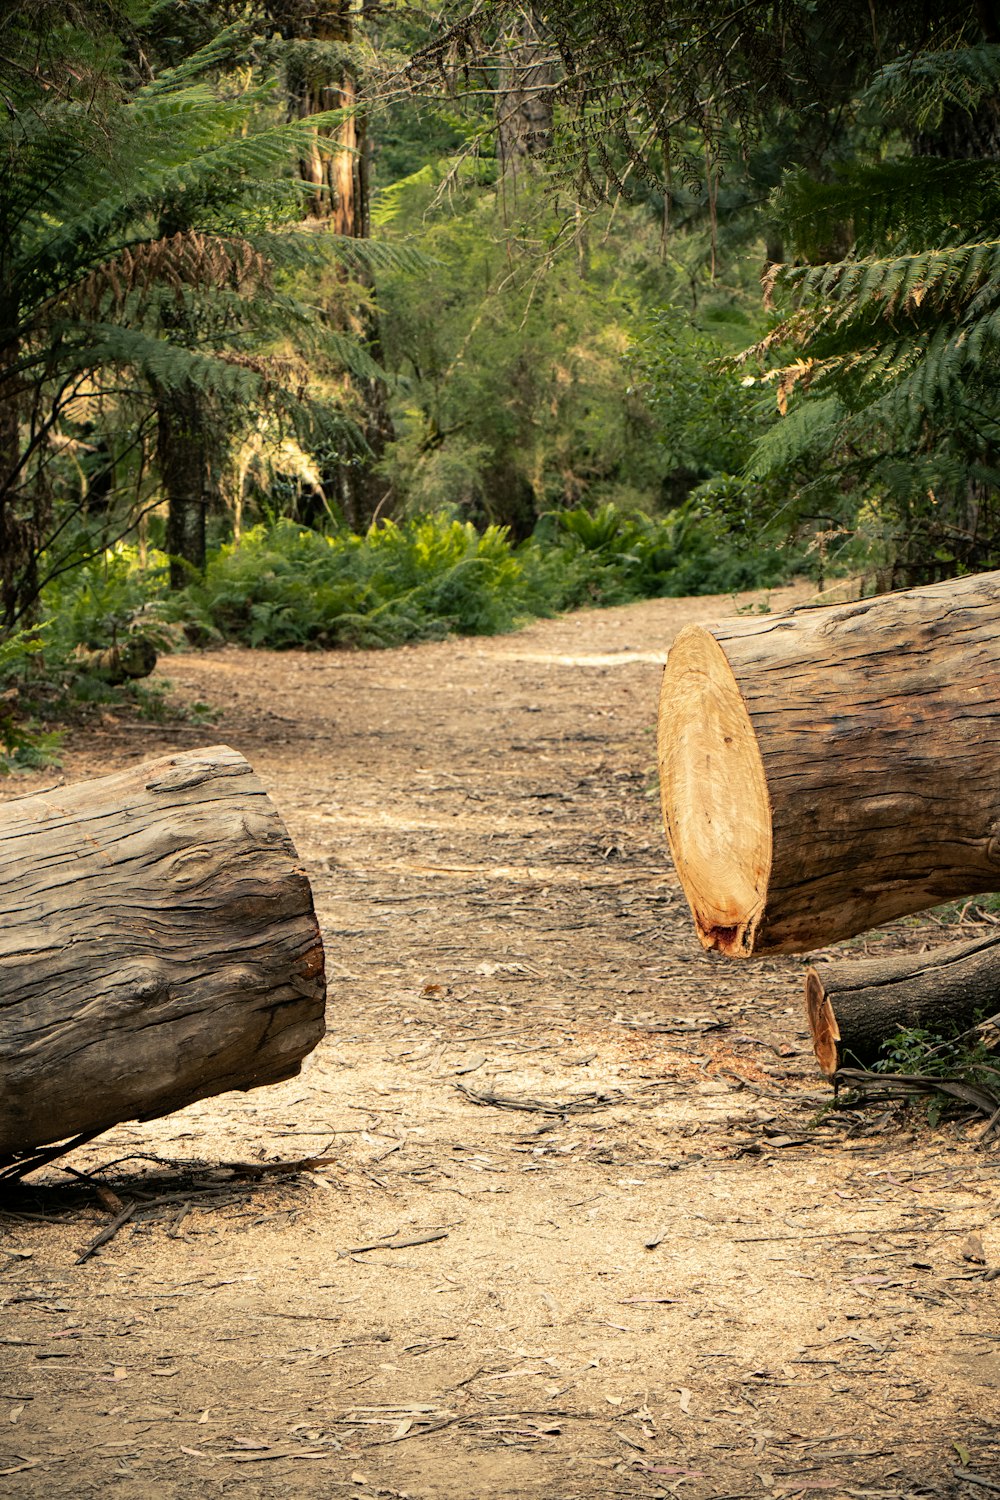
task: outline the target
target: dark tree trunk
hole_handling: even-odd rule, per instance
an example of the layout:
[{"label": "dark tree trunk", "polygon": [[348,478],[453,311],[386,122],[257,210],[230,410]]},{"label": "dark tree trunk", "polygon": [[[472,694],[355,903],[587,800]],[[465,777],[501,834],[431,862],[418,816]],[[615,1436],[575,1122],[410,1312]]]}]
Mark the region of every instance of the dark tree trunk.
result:
[{"label": "dark tree trunk", "polygon": [[191,385],[159,391],[157,402],[157,454],[163,490],[168,506],[165,549],[170,557],[170,586],[177,590],[190,582],[192,573],[203,573],[206,559],[206,518],[213,489],[209,431],[203,411],[205,396]]},{"label": "dark tree trunk", "polygon": [[[39,592],[38,564],[45,525],[51,513],[41,474],[29,479],[27,471],[22,465],[22,423],[25,418],[25,395],[19,379],[12,372],[20,354],[20,343],[16,336],[0,334],[3,344],[0,356],[0,620],[4,629],[10,630],[29,616]],[[9,324],[12,314],[0,315],[0,323]]]},{"label": "dark tree trunk", "polygon": [[871,1067],[885,1043],[901,1030],[917,1028],[948,1036],[1000,1011],[1000,936],[990,935],[969,943],[948,946],[929,953],[892,958],[830,964],[808,968],[805,984],[806,1007],[816,1056],[822,1071],[829,1077],[840,1067]]}]

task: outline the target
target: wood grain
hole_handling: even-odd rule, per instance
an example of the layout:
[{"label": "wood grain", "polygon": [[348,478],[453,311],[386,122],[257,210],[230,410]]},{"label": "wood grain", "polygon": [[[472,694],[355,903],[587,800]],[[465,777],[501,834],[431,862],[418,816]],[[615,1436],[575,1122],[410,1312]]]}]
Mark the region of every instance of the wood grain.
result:
[{"label": "wood grain", "polygon": [[0,806],[0,1156],[135,1118],[154,1118],[198,1099],[232,1089],[245,1090],[292,1076],[323,1035],[326,987],[323,951],[310,886],[281,818],[249,765],[238,752],[224,746],[173,754],[113,775]]},{"label": "wood grain", "polygon": [[659,703],[659,757],[663,815],[671,850],[703,945],[735,956],[806,951],[955,897],[994,890],[1000,882],[1000,573],[995,572],[840,606],[805,609],[682,630],[669,654]]}]

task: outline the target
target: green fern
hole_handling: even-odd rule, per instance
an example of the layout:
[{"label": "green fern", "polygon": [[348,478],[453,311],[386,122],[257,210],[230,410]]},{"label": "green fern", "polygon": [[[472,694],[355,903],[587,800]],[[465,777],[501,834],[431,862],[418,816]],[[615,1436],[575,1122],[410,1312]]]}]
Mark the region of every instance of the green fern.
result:
[{"label": "green fern", "polygon": [[9,451],[0,455],[0,516],[8,544],[0,561],[0,627],[25,616],[44,581],[87,554],[86,529],[97,552],[130,522],[129,512],[113,507],[90,508],[78,472],[62,455],[90,450],[88,432],[99,410],[102,442],[111,443],[105,467],[133,508],[145,504],[143,453],[151,414],[166,391],[195,391],[233,426],[242,412],[349,455],[365,448],[344,396],[319,392],[310,374],[318,365],[372,382],[382,370],[358,338],[320,317],[301,291],[302,271],[358,273],[377,266],[412,264],[406,246],[366,246],[311,226],[295,225],[304,190],[291,168],[304,149],[336,150],[323,134],[342,123],[342,111],[283,121],[272,83],[221,89],[212,71],[248,38],[246,28],[232,27],[175,68],[127,94],[108,83],[98,101],[83,88],[43,89],[26,72],[13,82],[9,109],[0,115],[0,227],[5,250],[0,266],[0,401],[24,420],[5,429]]},{"label": "green fern", "polygon": [[969,115],[996,96],[997,79],[1000,74],[1000,44],[982,42],[955,48],[944,47],[922,54],[908,54],[885,65],[876,72],[862,94],[862,103],[906,128],[916,127],[920,131],[933,131],[940,128],[947,112],[954,109]]}]

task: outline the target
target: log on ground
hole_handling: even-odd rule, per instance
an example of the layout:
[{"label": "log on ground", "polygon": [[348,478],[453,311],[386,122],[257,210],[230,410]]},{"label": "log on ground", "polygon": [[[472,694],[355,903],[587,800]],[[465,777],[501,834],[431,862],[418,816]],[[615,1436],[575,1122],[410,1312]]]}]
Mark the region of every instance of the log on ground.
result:
[{"label": "log on ground", "polygon": [[823,1073],[830,1078],[842,1066],[868,1068],[877,1060],[883,1046],[902,1030],[917,1029],[948,1037],[1000,1012],[1000,936],[994,934],[970,943],[948,945],[926,954],[828,964],[808,968],[805,983],[806,1009],[816,1056]]},{"label": "log on ground", "polygon": [[1000,878],[1000,573],[995,572],[840,606],[811,608],[681,631],[669,654],[659,702],[659,758],[663,814],[672,854],[703,945],[734,956],[807,951],[952,898],[997,889]]},{"label": "log on ground", "polygon": [[324,1032],[325,988],[324,956],[310,886],[281,818],[245,758],[225,746],[170,755],[111,776],[0,805],[0,1158],[132,1119],[150,1119],[212,1094],[255,1087],[293,1076]]}]

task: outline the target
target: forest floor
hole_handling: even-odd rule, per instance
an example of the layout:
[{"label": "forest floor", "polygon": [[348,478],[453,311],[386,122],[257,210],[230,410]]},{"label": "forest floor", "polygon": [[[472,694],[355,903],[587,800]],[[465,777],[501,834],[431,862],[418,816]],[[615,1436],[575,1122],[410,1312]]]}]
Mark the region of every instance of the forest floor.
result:
[{"label": "forest floor", "polygon": [[[42,772],[4,787],[5,796],[112,771],[173,748],[227,742],[248,756],[284,816],[313,884],[329,962],[328,1036],[292,1082],[206,1101],[156,1123],[121,1126],[5,1194],[0,1210],[0,1476],[10,1497],[420,1497],[427,1500],[601,1500],[605,1497],[976,1497],[1000,1493],[1000,1236],[996,1152],[976,1150],[977,1126],[930,1129],[923,1114],[836,1114],[807,1044],[800,959],[737,964],[700,951],[664,844],[656,796],[654,724],[660,661],[680,624],[730,613],[732,600],[699,598],[579,613],[493,640],[458,639],[377,653],[253,653],[233,648],[167,659],[176,702],[206,701],[222,711],[215,725],[143,724],[110,716],[67,746],[62,772]],[[956,931],[927,920],[901,923],[845,947],[855,953],[954,940]],[[78,1260],[114,1216],[116,1200],[135,1211],[109,1243]]]}]

